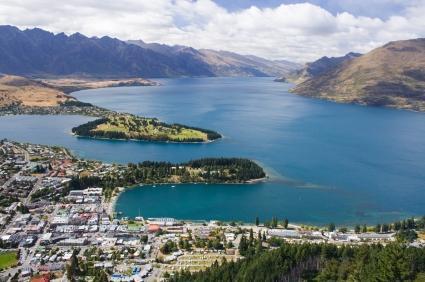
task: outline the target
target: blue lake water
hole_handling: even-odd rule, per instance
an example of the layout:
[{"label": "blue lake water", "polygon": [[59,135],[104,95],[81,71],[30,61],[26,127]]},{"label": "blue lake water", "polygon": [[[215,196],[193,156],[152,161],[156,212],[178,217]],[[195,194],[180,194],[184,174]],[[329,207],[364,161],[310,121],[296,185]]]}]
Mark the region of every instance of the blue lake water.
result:
[{"label": "blue lake water", "polygon": [[118,198],[117,209],[127,216],[165,216],[186,219],[209,219],[253,221],[257,215],[262,219],[269,219],[274,216],[296,222],[319,224],[334,222],[339,224],[372,223],[390,221],[408,216],[425,214],[425,114],[397,110],[347,105],[305,98],[288,93],[290,85],[273,82],[271,78],[186,78],[160,80],[163,86],[115,88],[81,91],[73,94],[81,100],[119,111],[159,118],[164,121],[181,123],[217,130],[225,136],[222,140],[208,144],[179,144],[99,140],[76,138],[69,134],[70,128],[91,119],[86,117],[66,116],[17,116],[0,118],[0,136],[20,141],[67,146],[82,157],[122,163],[152,160],[184,161],[201,157],[232,156],[251,158],[261,163],[272,177],[270,182],[248,185],[177,185],[173,189],[170,185],[150,186],[127,190]]}]

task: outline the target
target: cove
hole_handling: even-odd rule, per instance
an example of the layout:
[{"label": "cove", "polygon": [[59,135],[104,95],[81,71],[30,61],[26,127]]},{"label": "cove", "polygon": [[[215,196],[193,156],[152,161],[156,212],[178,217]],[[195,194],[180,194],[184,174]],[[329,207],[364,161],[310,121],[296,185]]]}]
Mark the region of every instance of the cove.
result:
[{"label": "cove", "polygon": [[425,192],[425,114],[398,110],[346,105],[300,97],[287,92],[292,85],[273,82],[271,78],[183,78],[159,80],[163,86],[96,89],[72,93],[80,100],[115,110],[158,118],[166,122],[175,122],[215,130],[224,135],[224,139],[208,144],[177,144],[84,139],[71,136],[69,132],[72,127],[91,119],[87,117],[71,116],[18,116],[0,117],[0,137],[29,142],[65,146],[81,157],[124,163],[151,160],[163,160],[177,162],[204,157],[232,156],[249,158],[257,161],[264,166],[271,177],[270,182],[247,185],[205,185],[147,186],[126,190],[118,199],[115,209],[125,216],[166,216],[185,219],[209,219],[253,221],[257,215],[262,221],[275,216],[299,223],[324,224],[331,222],[343,224],[387,222],[413,215],[425,215],[424,197]]}]

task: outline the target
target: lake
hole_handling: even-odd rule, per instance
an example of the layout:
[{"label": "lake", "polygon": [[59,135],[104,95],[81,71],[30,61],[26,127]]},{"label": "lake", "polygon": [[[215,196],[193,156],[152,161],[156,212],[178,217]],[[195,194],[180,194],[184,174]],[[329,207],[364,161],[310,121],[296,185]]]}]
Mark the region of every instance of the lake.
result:
[{"label": "lake", "polygon": [[145,186],[125,191],[118,199],[116,207],[124,216],[171,217],[182,219],[208,219],[254,221],[257,215],[262,220],[268,220],[275,216],[288,219],[293,222],[323,225],[332,222],[343,224],[387,222],[413,215],[425,215],[425,114],[398,110],[339,104],[296,96],[288,92],[292,85],[273,82],[273,78],[183,78],[158,80],[163,86],[153,87],[132,87],[89,90],[72,93],[80,100],[115,110],[153,117],[157,117],[166,122],[176,122],[215,130],[224,135],[224,139],[208,144],[182,144],[99,140],[76,138],[69,134],[71,128],[91,118],[76,116],[9,116],[0,118],[0,136],[19,141],[65,146],[81,157],[123,163],[150,160],[184,161],[204,157],[233,156],[249,158],[258,161],[272,178],[268,182],[248,185],[171,185]]}]

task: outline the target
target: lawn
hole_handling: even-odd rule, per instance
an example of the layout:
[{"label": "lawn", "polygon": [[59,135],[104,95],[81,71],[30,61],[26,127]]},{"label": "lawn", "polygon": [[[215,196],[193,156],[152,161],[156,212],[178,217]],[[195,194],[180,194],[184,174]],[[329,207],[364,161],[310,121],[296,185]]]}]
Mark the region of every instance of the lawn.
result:
[{"label": "lawn", "polygon": [[6,251],[8,252],[4,252],[0,253],[0,269],[4,269],[8,268],[12,266],[15,266],[18,262],[17,256],[17,252],[13,251]]},{"label": "lawn", "polygon": [[142,224],[134,223],[130,223],[126,225],[128,226],[127,227],[129,231],[140,231],[140,229],[143,225]]},{"label": "lawn", "polygon": [[109,117],[109,120],[105,123],[97,125],[94,131],[115,132],[121,132],[127,134],[127,137],[137,139],[141,136],[147,135],[153,137],[162,135],[167,137],[168,140],[175,141],[183,141],[193,139],[198,139],[206,141],[208,140],[207,134],[200,131],[188,128],[181,128],[178,130],[168,125],[160,124],[162,125],[153,125],[151,119],[131,116],[121,116],[117,117]]}]

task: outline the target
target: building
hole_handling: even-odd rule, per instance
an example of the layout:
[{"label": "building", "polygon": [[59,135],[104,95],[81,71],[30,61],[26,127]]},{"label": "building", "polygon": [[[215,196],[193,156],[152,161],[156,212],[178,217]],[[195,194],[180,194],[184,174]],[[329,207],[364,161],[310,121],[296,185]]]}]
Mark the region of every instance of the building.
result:
[{"label": "building", "polygon": [[148,232],[153,233],[155,233],[161,230],[161,229],[160,225],[156,224],[149,224],[148,228]]},{"label": "building", "polygon": [[156,224],[160,226],[167,226],[178,225],[180,222],[173,218],[149,218],[148,221],[151,224]]},{"label": "building", "polygon": [[295,230],[277,229],[270,229],[272,230],[268,230],[268,235],[273,236],[285,238],[296,239],[301,239],[302,237],[301,233],[299,231]]}]

